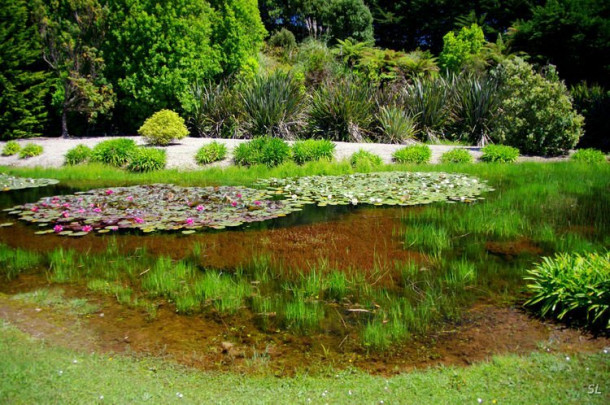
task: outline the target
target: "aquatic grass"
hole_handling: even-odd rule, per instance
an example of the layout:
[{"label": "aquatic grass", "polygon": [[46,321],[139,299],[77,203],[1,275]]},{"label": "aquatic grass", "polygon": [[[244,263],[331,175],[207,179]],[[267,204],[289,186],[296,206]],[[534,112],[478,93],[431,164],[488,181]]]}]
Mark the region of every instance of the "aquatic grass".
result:
[{"label": "aquatic grass", "polygon": [[327,288],[325,294],[325,298],[331,299],[340,302],[347,296],[350,291],[350,287],[351,281],[345,273],[341,271],[334,270],[328,274],[327,279]]},{"label": "aquatic grass", "polygon": [[85,315],[89,315],[98,311],[100,309],[97,305],[90,303],[87,299],[81,298],[73,298],[69,299],[64,296],[64,290],[56,288],[51,289],[47,288],[42,288],[30,292],[17,294],[12,296],[11,299],[17,300],[45,307],[50,307],[71,313],[72,314],[81,316]]},{"label": "aquatic grass", "polygon": [[304,333],[312,330],[316,330],[320,327],[320,323],[324,317],[325,314],[323,306],[317,301],[312,301],[300,294],[298,294],[293,299],[286,302],[283,309],[283,315],[288,328]]},{"label": "aquatic grass", "polygon": [[42,256],[38,253],[18,248],[12,248],[4,244],[0,244],[0,273],[4,275],[7,280],[12,280],[24,271],[35,269],[42,263]]},{"label": "aquatic grass", "polygon": [[252,294],[251,285],[242,279],[235,280],[232,276],[218,271],[208,270],[200,277],[195,282],[193,288],[194,294],[201,302],[210,302],[220,313],[234,313],[243,306],[246,298]]},{"label": "aquatic grass", "polygon": [[50,273],[48,277],[51,282],[62,283],[79,280],[80,275],[77,259],[77,252],[71,249],[65,250],[61,247],[50,252],[48,257],[50,268]]},{"label": "aquatic grass", "polygon": [[422,251],[437,254],[451,247],[451,241],[448,233],[445,228],[433,225],[423,224],[417,224],[408,228],[405,233],[405,245],[407,249],[414,247],[418,248]]},{"label": "aquatic grass", "polygon": [[473,283],[477,278],[475,265],[471,262],[463,259],[457,261],[453,261],[448,264],[448,268],[445,274],[444,279],[445,285],[452,290],[460,290]]},{"label": "aquatic grass", "polygon": [[170,257],[164,256],[160,256],[156,261],[152,269],[145,274],[142,280],[141,286],[143,290],[147,291],[151,296],[160,296],[171,297],[176,294],[184,287],[185,283],[193,278],[194,272],[193,268],[187,263],[183,261],[174,262]]}]

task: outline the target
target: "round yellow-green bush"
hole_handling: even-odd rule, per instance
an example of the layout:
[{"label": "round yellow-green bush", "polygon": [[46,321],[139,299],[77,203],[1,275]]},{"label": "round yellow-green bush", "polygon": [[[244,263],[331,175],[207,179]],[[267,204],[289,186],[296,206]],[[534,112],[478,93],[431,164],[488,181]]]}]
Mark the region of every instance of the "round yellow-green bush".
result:
[{"label": "round yellow-green bush", "polygon": [[170,144],[174,140],[182,139],[188,135],[188,130],[183,119],[174,111],[164,109],[157,112],[145,121],[138,131],[138,133],[144,137],[148,144],[163,146]]}]

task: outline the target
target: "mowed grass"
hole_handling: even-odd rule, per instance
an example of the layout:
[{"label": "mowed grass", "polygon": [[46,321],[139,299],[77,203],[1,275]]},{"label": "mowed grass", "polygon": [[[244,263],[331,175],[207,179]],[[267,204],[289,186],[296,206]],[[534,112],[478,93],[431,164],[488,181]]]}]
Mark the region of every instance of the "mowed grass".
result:
[{"label": "mowed grass", "polygon": [[200,404],[204,403],[227,404],[380,404],[478,404],[508,404],[607,403],[610,391],[610,354],[600,353],[567,357],[562,354],[535,353],[525,357],[515,356],[495,357],[487,362],[468,367],[445,367],[414,371],[392,377],[374,376],[354,370],[326,370],[317,375],[302,375],[280,379],[271,375],[244,376],[232,373],[212,373],[189,369],[160,359],[146,357],[137,358],[108,354],[86,354],[47,345],[26,335],[3,321],[0,325],[0,403],[21,404],[71,403],[78,404],[107,403],[111,404],[168,403]]}]

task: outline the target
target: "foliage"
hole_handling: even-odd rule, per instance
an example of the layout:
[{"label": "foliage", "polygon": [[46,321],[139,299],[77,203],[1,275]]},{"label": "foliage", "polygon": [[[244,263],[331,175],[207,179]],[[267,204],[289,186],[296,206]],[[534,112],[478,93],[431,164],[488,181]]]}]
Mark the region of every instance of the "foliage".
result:
[{"label": "foliage", "polygon": [[452,72],[458,72],[474,58],[480,53],[485,42],[485,38],[482,29],[476,23],[468,27],[463,27],[456,36],[454,32],[447,33],[443,38],[443,49],[439,56],[439,63],[442,69]]},{"label": "foliage", "polygon": [[367,132],[371,130],[374,119],[374,90],[370,84],[351,78],[344,78],[336,82],[327,82],[318,89],[313,94],[309,120],[310,132],[320,135],[331,140],[360,142],[364,140]]},{"label": "foliage", "polygon": [[561,320],[569,320],[579,323],[583,323],[589,327],[610,330],[610,253],[594,253],[580,255],[575,253],[569,254],[559,254],[552,258],[547,257],[531,271],[526,279],[532,283],[527,286],[534,295],[526,301],[525,305],[532,307],[543,317],[552,317]]},{"label": "foliage", "polygon": [[138,147],[131,156],[126,168],[132,172],[147,172],[160,170],[166,167],[166,151],[154,148],[142,147]]},{"label": "foliage", "polygon": [[57,184],[59,180],[40,178],[27,178],[12,176],[4,173],[0,173],[0,191],[6,191],[40,187]]},{"label": "foliage", "polygon": [[288,144],[281,139],[268,137],[259,137],[248,142],[242,143],[234,149],[234,160],[237,165],[248,166],[258,164],[263,164],[269,167],[277,166],[289,158],[290,154],[290,148]]},{"label": "foliage", "polygon": [[530,65],[519,58],[508,59],[497,67],[494,72],[499,81],[501,113],[498,118],[492,137],[504,143],[518,148],[522,153],[549,156],[555,156],[563,154],[575,146],[582,134],[583,117],[573,109],[570,98],[565,85],[559,81],[553,68],[549,67],[547,75],[535,73]]},{"label": "foliage", "polygon": [[283,28],[276,32],[271,35],[267,42],[269,46],[277,48],[281,48],[285,52],[292,52],[297,47],[297,43],[294,35],[289,29]]},{"label": "foliage", "polygon": [[191,87],[189,98],[193,101],[184,107],[189,115],[188,121],[190,125],[199,136],[231,138],[238,137],[240,132],[239,123],[241,108],[240,99],[231,87],[231,83],[227,81],[222,81],[217,84],[210,82],[201,85],[197,83]]},{"label": "foliage", "polygon": [[322,23],[327,29],[331,38],[340,39],[352,38],[358,41],[373,41],[373,18],[369,9],[363,0],[330,0],[324,13]]},{"label": "foliage", "polygon": [[316,86],[333,77],[340,68],[331,51],[325,43],[311,38],[309,38],[301,43],[296,56],[297,66],[296,68],[302,72],[304,76],[306,85],[311,86]]},{"label": "foliage", "polygon": [[56,82],[56,88],[53,97],[61,114],[62,136],[69,137],[67,121],[69,113],[74,112],[84,114],[89,122],[95,121],[100,116],[106,115],[114,107],[115,97],[112,85],[104,77],[105,62],[100,49],[105,33],[105,22],[107,9],[96,0],[59,0],[52,2],[40,2],[36,10],[40,33],[43,44],[43,57],[53,72]]},{"label": "foliage", "polygon": [[2,156],[11,156],[17,154],[21,149],[21,147],[19,143],[15,141],[7,141],[2,150]]},{"label": "foliage", "polygon": [[98,162],[117,167],[122,167],[126,165],[134,154],[136,149],[136,144],[132,139],[119,138],[117,139],[111,139],[100,142],[94,146],[91,155],[91,162]]},{"label": "foliage", "polygon": [[351,166],[355,168],[360,171],[369,171],[379,166],[383,163],[381,157],[371,152],[367,151],[363,149],[359,149],[359,150],[351,155],[349,159]]},{"label": "foliage", "polygon": [[87,146],[83,144],[80,144],[75,147],[71,149],[66,153],[65,158],[65,165],[74,165],[78,164],[85,163],[91,158],[92,154],[92,150]]},{"label": "foliage", "polygon": [[24,159],[33,157],[41,155],[43,152],[43,146],[32,143],[28,143],[23,146],[19,152],[19,157],[20,159]]},{"label": "foliage", "polygon": [[480,160],[487,162],[512,163],[516,161],[519,156],[519,150],[513,147],[505,145],[498,145],[490,144],[481,149],[483,153]]},{"label": "foliage", "polygon": [[41,41],[31,17],[32,7],[30,2],[23,0],[1,0],[0,6],[0,140],[37,136],[42,133],[47,120],[48,113],[45,104],[45,99],[48,93],[48,73],[43,70],[40,62],[41,56]]},{"label": "foliage", "polygon": [[196,162],[200,165],[204,165],[218,161],[223,160],[227,153],[227,149],[225,145],[221,143],[214,141],[200,148],[197,153],[195,157]]},{"label": "foliage", "polygon": [[585,149],[580,149],[570,156],[570,159],[574,161],[589,163],[602,163],[607,161],[605,154],[601,151],[596,149],[590,148]]},{"label": "foliage", "polygon": [[421,164],[428,163],[432,155],[432,152],[429,146],[425,145],[411,145],[398,150],[393,153],[393,160],[399,163],[414,164]]},{"label": "foliage", "polygon": [[400,143],[414,138],[416,133],[416,126],[415,119],[402,109],[398,107],[388,106],[382,106],[377,114],[377,118],[379,122],[382,135],[381,140],[382,142],[393,143]]},{"label": "foliage", "polygon": [[260,75],[255,77],[250,83],[246,84],[241,94],[245,116],[245,124],[252,135],[257,136],[265,135],[287,139],[295,138],[304,123],[303,117],[305,106],[305,95],[301,90],[300,84],[289,74],[280,71],[276,71],[268,76]]},{"label": "foliage", "polygon": [[176,140],[182,139],[188,135],[188,129],[187,129],[183,118],[179,116],[176,112],[169,110],[160,110],[147,119],[141,127],[139,128],[138,133],[144,137],[148,144],[165,146]]},{"label": "foliage", "polygon": [[455,121],[454,126],[458,132],[463,133],[468,141],[479,146],[483,146],[488,142],[499,112],[499,105],[500,99],[498,95],[498,87],[497,82],[494,78],[486,76],[480,77],[473,75],[463,75],[454,79],[454,117]]},{"label": "foliage", "polygon": [[598,85],[589,86],[586,82],[582,82],[570,88],[570,93],[573,99],[573,105],[580,114],[584,116],[584,134],[581,138],[577,146],[580,147],[598,148],[605,151],[610,151],[610,120],[607,119],[610,115],[610,91]]},{"label": "foliage", "polygon": [[309,139],[305,140],[300,140],[295,142],[292,147],[292,159],[298,164],[303,164],[310,161],[317,161],[323,159],[332,160],[334,155],[335,145],[333,142],[324,139],[320,140]]},{"label": "foliage", "polygon": [[440,159],[442,163],[472,163],[473,159],[472,155],[465,149],[459,148],[455,148],[443,154]]}]

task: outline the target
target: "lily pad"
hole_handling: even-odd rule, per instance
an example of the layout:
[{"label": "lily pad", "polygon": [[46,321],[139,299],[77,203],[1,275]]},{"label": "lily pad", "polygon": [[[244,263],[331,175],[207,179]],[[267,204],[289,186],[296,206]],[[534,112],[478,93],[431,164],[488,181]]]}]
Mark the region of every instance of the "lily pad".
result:
[{"label": "lily pad", "polygon": [[0,173],[0,188],[3,191],[19,190],[20,189],[41,187],[56,184],[60,181],[53,179],[24,178],[15,176],[11,176],[4,173]]}]

